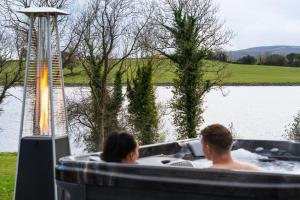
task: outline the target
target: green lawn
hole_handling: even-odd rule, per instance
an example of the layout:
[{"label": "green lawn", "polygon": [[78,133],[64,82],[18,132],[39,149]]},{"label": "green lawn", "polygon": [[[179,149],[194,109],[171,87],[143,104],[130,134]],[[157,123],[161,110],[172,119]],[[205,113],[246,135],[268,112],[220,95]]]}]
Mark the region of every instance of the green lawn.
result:
[{"label": "green lawn", "polygon": [[[227,75],[224,81],[224,84],[229,85],[283,85],[296,84],[300,84],[300,68],[288,67],[270,66],[252,65],[230,64],[226,64],[226,73]],[[172,84],[174,77],[175,77],[174,72],[175,67],[172,63],[168,61],[164,61],[160,67],[155,68],[154,75],[154,84]],[[75,75],[70,75],[70,72],[66,69],[64,70],[65,76],[64,78],[66,85],[83,85],[88,83],[88,79],[83,69],[78,66],[75,70]],[[211,79],[212,75],[207,73],[205,76],[206,79]],[[207,61],[206,64],[209,65],[213,62]],[[124,78],[124,84],[126,79],[126,74]]]},{"label": "green lawn", "polygon": [[0,153],[0,199],[3,200],[11,200],[13,199],[14,183],[15,172],[16,162],[16,154],[14,153]]},{"label": "green lawn", "polygon": [[249,65],[229,64],[227,70],[231,72],[231,76],[226,79],[224,83],[231,84],[300,84],[300,68],[286,67],[271,66]]},{"label": "green lawn", "polygon": [[[227,75],[223,82],[227,85],[287,85],[300,84],[300,67],[288,67],[272,66],[252,65],[232,64],[220,63],[212,61],[204,61],[205,65],[208,66],[207,69],[215,68],[218,65],[226,66],[225,74]],[[173,83],[175,66],[170,60],[166,59],[159,62],[161,64],[155,63],[153,80],[155,84],[162,85],[166,84],[169,85]],[[70,72],[68,69],[64,69],[64,79],[66,85],[87,85],[89,80],[87,76],[83,67],[79,66],[74,69],[74,74],[70,74]],[[137,65],[136,61],[132,59],[127,59],[124,66],[135,66]],[[212,73],[205,74],[205,79],[212,79]],[[125,84],[127,75],[125,72],[123,79]],[[113,83],[113,78],[109,76],[109,83]],[[148,62],[146,59],[144,61]],[[1,81],[1,75],[0,78]]]}]

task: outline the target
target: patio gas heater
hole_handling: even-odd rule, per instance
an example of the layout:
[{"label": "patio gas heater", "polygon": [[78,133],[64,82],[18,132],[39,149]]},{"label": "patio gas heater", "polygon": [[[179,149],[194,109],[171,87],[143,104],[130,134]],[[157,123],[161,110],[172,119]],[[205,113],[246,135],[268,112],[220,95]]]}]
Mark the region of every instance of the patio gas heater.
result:
[{"label": "patio gas heater", "polygon": [[19,149],[15,189],[15,200],[53,200],[57,199],[57,190],[55,180],[55,166],[58,159],[63,156],[70,155],[70,150],[67,127],[67,120],[65,108],[65,101],[63,77],[57,21],[58,15],[67,15],[66,12],[54,8],[44,7],[30,7],[19,11],[30,17],[30,27],[28,36],[28,40],[26,64],[26,71],[24,83],[24,91],[19,141]]}]

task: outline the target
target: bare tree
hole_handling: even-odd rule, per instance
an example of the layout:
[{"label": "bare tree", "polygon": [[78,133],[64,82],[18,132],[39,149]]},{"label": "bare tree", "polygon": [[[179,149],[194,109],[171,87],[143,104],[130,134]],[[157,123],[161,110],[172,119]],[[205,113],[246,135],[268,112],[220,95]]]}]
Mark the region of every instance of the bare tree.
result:
[{"label": "bare tree", "polygon": [[92,108],[90,113],[86,117],[84,121],[79,122],[83,125],[89,124],[90,131],[90,138],[85,138],[90,145],[89,151],[101,149],[105,138],[110,128],[109,120],[110,110],[109,102],[113,100],[113,90],[108,87],[109,83],[116,71],[126,64],[126,59],[138,50],[138,40],[144,27],[145,27],[149,19],[149,16],[141,19],[138,16],[140,12],[136,2],[131,0],[92,0],[79,18],[77,34],[81,35],[82,41],[79,46],[79,57],[89,79],[89,84],[91,91],[90,104]]},{"label": "bare tree", "polygon": [[[0,34],[0,105],[2,104],[4,99],[9,95],[8,90],[21,80],[22,76],[22,72],[23,68],[22,61],[24,57],[24,53],[25,53],[24,49],[20,48],[22,45],[24,41],[22,41],[18,40],[19,36],[18,37],[18,32],[10,32],[7,30],[3,29]],[[17,52],[17,54],[14,53]]]}]

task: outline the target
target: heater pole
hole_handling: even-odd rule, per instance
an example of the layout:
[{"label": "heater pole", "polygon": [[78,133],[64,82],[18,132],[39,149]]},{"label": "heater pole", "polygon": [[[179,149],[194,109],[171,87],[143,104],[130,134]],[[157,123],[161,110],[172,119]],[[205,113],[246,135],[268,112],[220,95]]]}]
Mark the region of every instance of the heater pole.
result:
[{"label": "heater pole", "polygon": [[[64,87],[65,89],[64,84],[63,74],[62,65],[62,58],[60,50],[59,32],[58,29],[57,19],[57,15],[55,15],[54,20],[55,27],[56,31],[56,38],[57,42],[56,40],[57,46],[57,53],[59,57],[59,68],[61,81],[62,87],[63,102],[64,106],[62,107],[66,108],[65,92]],[[66,128],[67,135],[69,136],[69,128],[68,117],[65,111]]]},{"label": "heater pole", "polygon": [[[24,118],[26,98],[28,81],[29,71],[30,66],[29,64],[30,54],[32,39],[32,32],[33,28],[34,16],[35,15],[31,14],[30,19],[30,25],[29,29],[28,42],[26,58],[26,69],[24,82],[23,91],[23,98],[21,119],[19,136],[18,151],[19,152],[20,152],[20,148],[21,140],[23,132]],[[16,197],[16,190],[18,173],[19,161],[19,154],[17,155],[16,170],[16,179],[14,187],[14,200]]]},{"label": "heater pole", "polygon": [[50,118],[51,128],[52,145],[53,163],[54,167],[53,165],[54,185],[54,196],[55,200],[57,200],[57,190],[55,178],[55,174],[56,156],[56,152],[55,137],[55,133],[54,114],[54,107],[53,100],[54,102],[53,93],[53,79],[52,64],[51,45],[51,40],[50,21],[50,17],[48,13],[47,15],[47,34],[48,58],[49,76],[49,86],[50,104],[50,114],[51,120]]}]

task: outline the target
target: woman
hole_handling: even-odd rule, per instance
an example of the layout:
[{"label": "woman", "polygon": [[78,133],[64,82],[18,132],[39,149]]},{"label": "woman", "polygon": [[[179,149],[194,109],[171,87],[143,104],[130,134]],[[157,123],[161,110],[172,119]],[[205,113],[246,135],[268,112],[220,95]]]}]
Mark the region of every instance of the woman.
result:
[{"label": "woman", "polygon": [[101,158],[103,161],[110,162],[125,163],[130,164],[134,164],[138,158],[139,154],[139,146],[133,135],[130,134],[125,132],[112,132],[108,137],[104,145],[104,149],[102,155],[101,153]]}]

